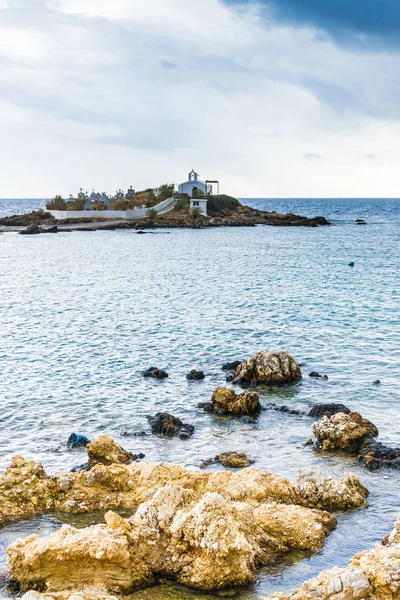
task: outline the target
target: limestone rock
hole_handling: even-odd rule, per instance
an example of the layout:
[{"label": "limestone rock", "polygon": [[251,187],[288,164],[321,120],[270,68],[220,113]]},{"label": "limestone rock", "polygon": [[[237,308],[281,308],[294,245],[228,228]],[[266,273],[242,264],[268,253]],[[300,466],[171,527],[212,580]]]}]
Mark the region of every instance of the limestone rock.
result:
[{"label": "limestone rock", "polygon": [[189,471],[177,465],[160,463],[136,462],[128,464],[95,465],[89,472],[57,473],[55,477],[47,476],[41,464],[16,456],[0,480],[0,524],[20,518],[27,518],[54,510],[75,514],[112,510],[133,510],[146,501],[154,490],[173,483],[191,491],[199,498],[208,491],[220,494],[229,501],[245,501],[252,505],[275,502],[286,504],[293,504],[314,508],[334,507],[343,510],[363,505],[367,492],[354,476],[352,480],[343,478],[340,484],[325,485],[323,495],[318,489],[313,497],[313,489],[302,480],[300,488],[285,479],[274,476],[267,471],[251,467],[236,472],[223,470],[206,472]]},{"label": "limestone rock", "polygon": [[277,593],[260,600],[398,600],[400,596],[400,539],[399,535],[400,527],[398,522],[394,531],[385,540],[385,545],[377,545],[371,550],[360,553],[353,557],[346,568],[335,567],[329,570],[322,571],[318,576],[305,583],[298,590],[293,590],[287,594]]},{"label": "limestone rock", "polygon": [[212,464],[221,464],[226,467],[235,468],[245,468],[249,466],[254,463],[254,460],[248,458],[245,453],[233,452],[226,452],[219,455],[212,459],[209,459],[201,463],[200,468],[204,468]]},{"label": "limestone rock", "polygon": [[166,437],[178,437],[182,439],[187,439],[193,435],[195,428],[193,425],[186,424],[178,418],[166,413],[158,413],[153,417],[147,417],[153,434],[154,434]]},{"label": "limestone rock", "polygon": [[87,449],[89,460],[91,465],[98,464],[110,465],[113,464],[129,464],[134,458],[133,454],[125,450],[110,438],[106,436],[100,436],[87,445]]},{"label": "limestone rock", "polygon": [[223,387],[219,387],[214,390],[211,400],[211,403],[202,404],[198,405],[203,408],[208,412],[213,412],[220,415],[250,415],[258,414],[261,410],[261,405],[259,401],[259,395],[255,392],[243,392],[240,394],[236,394],[233,390]]},{"label": "limestone rock", "polygon": [[353,505],[354,507],[367,506],[365,500],[368,495],[368,491],[354,474],[345,473],[340,481],[334,480],[331,477],[325,476],[321,473],[313,470],[302,469],[297,472],[295,478],[295,483],[301,494],[304,499],[311,500],[316,507],[322,507],[332,509],[338,509],[344,505],[349,508]]},{"label": "limestone rock", "polygon": [[330,417],[325,416],[319,421],[313,424],[312,428],[320,447],[325,450],[345,450],[351,452],[357,452],[360,448],[363,442],[368,438],[378,436],[378,430],[371,422],[366,419],[362,418],[360,414],[356,412],[352,412],[348,414],[342,413],[335,414]]},{"label": "limestone rock", "polygon": [[168,485],[157,490],[149,500],[141,504],[133,517],[127,520],[112,512],[107,513],[104,524],[78,530],[65,524],[60,530],[44,539],[33,535],[24,540],[18,540],[8,548],[8,566],[12,576],[26,589],[44,586],[49,593],[70,589],[95,589],[112,593],[126,593],[136,587],[156,581],[159,576],[166,576],[191,587],[206,590],[218,589],[233,585],[242,585],[255,580],[258,567],[273,560],[276,556],[293,548],[302,548],[315,551],[321,548],[327,535],[336,525],[336,519],[328,513],[303,507],[278,504],[259,504],[256,508],[249,503],[228,500],[219,493],[207,491],[198,498],[192,491],[176,485]]},{"label": "limestone rock", "polygon": [[244,360],[236,369],[234,373],[233,380],[234,384],[255,386],[260,385],[265,385],[284,384],[294,382],[301,379],[301,371],[299,366],[293,358],[285,351],[280,351],[272,352],[265,350],[257,353],[251,358]]}]

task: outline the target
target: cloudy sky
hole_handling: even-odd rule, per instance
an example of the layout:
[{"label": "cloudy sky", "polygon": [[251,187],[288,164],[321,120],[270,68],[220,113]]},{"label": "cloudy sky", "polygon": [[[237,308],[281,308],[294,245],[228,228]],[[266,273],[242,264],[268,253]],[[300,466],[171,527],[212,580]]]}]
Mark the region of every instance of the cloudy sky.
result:
[{"label": "cloudy sky", "polygon": [[221,180],[221,191],[240,197],[302,197],[355,196],[399,197],[400,189],[400,0],[0,0],[0,197],[48,197],[58,193],[66,195],[81,186],[113,192],[117,187],[142,189],[168,181],[182,182],[191,168],[197,169],[202,177]]}]

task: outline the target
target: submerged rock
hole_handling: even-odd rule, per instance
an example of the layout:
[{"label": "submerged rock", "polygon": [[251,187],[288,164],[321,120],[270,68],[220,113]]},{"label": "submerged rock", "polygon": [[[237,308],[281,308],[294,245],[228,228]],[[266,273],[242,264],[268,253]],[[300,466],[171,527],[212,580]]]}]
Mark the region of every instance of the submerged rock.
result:
[{"label": "submerged rock", "polygon": [[301,379],[301,372],[300,368],[296,362],[287,352],[283,351],[272,352],[265,350],[257,353],[251,358],[244,360],[236,369],[234,373],[233,380],[234,384],[255,386],[260,385],[269,385],[291,383]]},{"label": "submerged rock", "polygon": [[310,379],[311,378],[317,378],[321,379],[328,380],[328,376],[326,375],[323,376],[321,375],[317,372],[314,371],[309,374]]},{"label": "submerged rock", "polygon": [[325,450],[345,450],[351,452],[358,452],[366,438],[377,437],[379,433],[377,428],[369,421],[356,412],[351,412],[347,414],[340,412],[329,417],[325,416],[319,421],[313,424],[312,428],[320,447]]},{"label": "submerged rock", "polygon": [[399,535],[400,527],[398,522],[394,531],[382,541],[384,545],[378,544],[371,550],[356,554],[350,561],[347,567],[343,568],[336,567],[323,571],[316,577],[303,584],[301,587],[286,594],[282,593],[275,593],[261,600],[395,600],[400,598],[400,543]]},{"label": "submerged rock", "polygon": [[237,395],[233,390],[223,387],[219,387],[214,390],[210,403],[203,403],[198,405],[208,412],[212,412],[221,415],[253,415],[258,414],[261,410],[261,405],[259,401],[259,395],[255,392],[243,392]]},{"label": "submerged rock", "polygon": [[143,377],[148,378],[163,379],[168,378],[168,374],[165,370],[153,367],[151,367],[144,372],[143,373]]},{"label": "submerged rock", "polygon": [[226,467],[235,468],[244,468],[248,467],[256,461],[248,458],[245,453],[241,452],[225,452],[221,454],[216,456],[215,458],[204,461],[200,464],[200,468],[202,469],[212,464],[221,464]]},{"label": "submerged rock", "polygon": [[232,371],[236,370],[239,365],[240,365],[242,361],[238,360],[236,361],[229,362],[225,363],[222,367],[222,370],[227,371]]},{"label": "submerged rock", "polygon": [[193,435],[195,427],[191,425],[183,423],[180,419],[167,413],[158,413],[153,417],[151,416],[147,417],[153,434],[154,434],[166,437],[178,437],[182,439],[187,439]]},{"label": "submerged rock", "polygon": [[189,380],[195,380],[197,381],[205,379],[205,375],[203,371],[198,371],[194,369],[187,374],[186,378]]},{"label": "submerged rock", "polygon": [[318,418],[325,416],[329,417],[335,414],[340,413],[349,414],[352,412],[345,405],[337,403],[321,403],[313,406],[308,415],[308,416]]}]

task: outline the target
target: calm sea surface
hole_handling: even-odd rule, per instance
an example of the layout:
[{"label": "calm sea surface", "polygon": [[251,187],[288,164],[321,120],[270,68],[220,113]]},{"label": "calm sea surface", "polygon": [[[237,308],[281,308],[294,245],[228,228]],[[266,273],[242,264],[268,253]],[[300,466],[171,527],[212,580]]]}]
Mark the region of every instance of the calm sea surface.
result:
[{"label": "calm sea surface", "polygon": [[[311,435],[311,419],[264,411],[254,423],[214,417],[196,408],[198,403],[209,399],[215,386],[224,385],[223,361],[245,358],[264,348],[288,350],[303,365],[303,380],[296,386],[263,391],[262,401],[305,409],[318,402],[342,402],[377,424],[382,442],[400,446],[400,297],[399,274],[400,238],[400,200],[300,199],[246,199],[254,207],[313,216],[324,215],[336,225],[329,228],[273,228],[269,227],[158,231],[141,237],[135,231],[81,232],[36,236],[0,235],[0,302],[1,306],[0,387],[0,472],[16,453],[42,461],[49,474],[85,462],[85,451],[68,452],[64,445],[72,430],[92,438],[104,432],[132,452],[144,452],[149,460],[174,462],[193,468],[205,459],[227,450],[242,450],[255,459],[257,466],[292,479],[297,468],[312,467],[336,477],[347,471],[356,473],[371,492],[369,508],[339,515],[339,525],[321,552],[312,557],[296,554],[263,571],[255,584],[234,594],[240,600],[255,600],[259,595],[289,589],[333,565],[344,566],[350,557],[381,539],[392,528],[400,508],[400,472],[386,471],[371,473],[359,467],[352,457],[319,453],[303,444]],[[146,416],[165,410],[196,426],[196,433],[189,441],[122,437],[122,432],[148,431]],[[62,516],[56,515],[7,525],[0,532],[0,568],[4,568],[6,547],[16,538],[35,532],[43,536],[59,527]],[[150,591],[136,593],[135,599],[216,598],[166,584]],[[0,216],[41,208],[44,200],[0,200]],[[162,383],[143,379],[141,372],[152,365],[168,369],[170,377]],[[191,368],[203,369],[208,376],[204,382],[188,383],[185,376]],[[329,381],[314,380],[307,376],[313,369],[329,376]],[[355,218],[365,218],[367,226],[356,226]],[[372,385],[379,377],[381,386]]]}]

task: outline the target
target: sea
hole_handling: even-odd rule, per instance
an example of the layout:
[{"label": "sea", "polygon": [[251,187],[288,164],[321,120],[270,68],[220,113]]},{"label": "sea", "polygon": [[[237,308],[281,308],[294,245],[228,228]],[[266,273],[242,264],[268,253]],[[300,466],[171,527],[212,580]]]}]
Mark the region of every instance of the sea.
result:
[{"label": "sea", "polygon": [[[49,474],[85,463],[85,450],[68,451],[65,444],[71,431],[93,438],[104,433],[134,453],[144,452],[147,460],[177,463],[191,469],[223,451],[242,451],[255,460],[255,466],[292,480],[298,469],[314,469],[339,479],[346,472],[355,473],[370,490],[369,507],[338,514],[338,526],[319,553],[294,552],[262,570],[254,585],[229,591],[229,597],[246,600],[296,587],[323,569],[345,565],[355,553],[372,547],[393,528],[400,509],[400,471],[386,470],[371,472],[360,466],[354,456],[321,452],[304,444],[311,436],[311,418],[267,410],[254,420],[217,417],[203,412],[197,405],[209,400],[215,387],[227,384],[221,366],[226,361],[241,360],[263,349],[286,349],[302,366],[303,379],[296,385],[264,389],[260,394],[262,404],[274,403],[306,411],[319,402],[340,402],[372,421],[380,430],[380,442],[400,446],[400,296],[399,273],[400,241],[400,199],[256,199],[241,199],[255,208],[312,216],[323,215],[332,223],[332,227],[258,227],[156,230],[144,236],[132,230],[61,233],[54,235],[20,236],[15,233],[0,233],[0,294],[1,316],[0,377],[0,473],[9,465],[14,454],[41,461]],[[0,571],[5,569],[6,546],[19,537],[50,534],[66,522],[81,526],[102,520],[102,515],[78,517],[55,514],[9,524],[0,529]],[[163,439],[150,435],[147,416],[167,411],[196,427],[190,440]],[[133,599],[179,600],[219,598],[218,592],[206,595],[163,581],[157,587],[135,593]],[[0,200],[0,216],[27,212],[44,206],[44,199]],[[142,371],[152,366],[167,369],[170,378],[161,382],[143,378]],[[205,381],[188,382],[185,375],[193,368],[206,372]],[[309,378],[312,370],[328,376],[327,380]],[[148,434],[142,437],[125,437],[140,432]],[[356,225],[356,219],[365,219],[366,225]],[[11,596],[4,586],[0,596]]]}]

